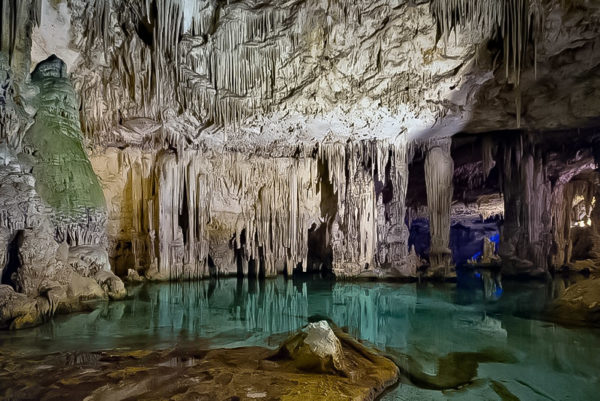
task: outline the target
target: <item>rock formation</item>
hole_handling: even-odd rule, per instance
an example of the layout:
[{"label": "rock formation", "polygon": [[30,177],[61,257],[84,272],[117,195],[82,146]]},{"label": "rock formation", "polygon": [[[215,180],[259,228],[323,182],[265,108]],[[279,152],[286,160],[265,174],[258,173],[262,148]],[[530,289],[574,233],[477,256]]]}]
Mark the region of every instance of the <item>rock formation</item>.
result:
[{"label": "rock formation", "polygon": [[[93,1],[7,0],[1,6],[0,77],[0,148],[5,161],[0,168],[2,191],[0,251],[3,261],[3,282],[32,297],[43,294],[42,283],[64,267],[81,276],[95,279],[107,295],[122,297],[122,284],[112,274],[164,279],[190,279],[225,275],[268,276],[321,271],[340,277],[414,278],[421,276],[452,276],[452,226],[466,228],[503,223],[499,252],[507,274],[543,277],[557,268],[597,265],[598,206],[592,207],[598,185],[593,170],[600,157],[597,135],[599,70],[600,8],[595,2],[546,0],[324,1],[289,2],[281,0],[230,2],[207,0],[97,0]],[[588,221],[596,242],[587,245],[573,225]],[[410,229],[429,229],[427,246],[411,241]],[[472,236],[490,261],[495,250],[481,235]],[[565,145],[565,138],[577,132],[576,139]]]},{"label": "rock formation", "polygon": [[[247,156],[239,152],[187,151],[180,153],[165,151],[113,151],[92,156],[92,165],[99,172],[108,204],[108,231],[117,269],[124,273],[131,262],[141,271],[163,278],[185,277],[192,278],[232,274],[269,276],[283,272],[290,274],[296,269],[306,271],[314,267],[307,262],[316,253],[318,262],[316,269],[332,270],[340,276],[351,276],[376,267],[386,270],[405,262],[408,255],[408,229],[402,220],[405,213],[404,201],[407,181],[408,150],[405,145],[391,145],[385,141],[365,140],[357,143],[328,142],[298,149],[299,154],[272,158],[259,155]],[[312,236],[319,239],[309,250]],[[131,257],[119,254],[128,249]]]},{"label": "rock formation", "polygon": [[[122,281],[111,271],[104,245],[106,239],[104,225],[106,214],[102,192],[83,147],[74,92],[65,74],[65,65],[61,60],[52,57],[36,66],[28,92],[34,97],[27,103],[35,110],[32,125],[28,118],[19,119],[30,113],[14,100],[10,69],[7,69],[7,89],[4,93],[4,117],[8,122],[2,126],[0,177],[0,201],[2,205],[0,228],[2,243],[2,297],[3,295],[1,327],[20,328],[39,324],[58,311],[70,311],[78,309],[80,300],[105,297],[122,298],[126,293]],[[23,123],[30,126],[23,132]]]},{"label": "rock formation", "polygon": [[[425,161],[425,175],[427,194],[427,204],[429,212],[431,243],[429,258],[433,274],[439,274],[443,277],[449,274],[448,270],[451,263],[451,252],[449,248],[450,224],[450,210],[453,194],[453,177],[454,167],[452,159],[450,155],[450,143],[445,143],[440,146],[435,145],[428,150]],[[437,273],[440,269],[443,273]]]},{"label": "rock formation", "polygon": [[[251,399],[272,398],[286,400],[317,399],[372,401],[399,380],[399,369],[393,362],[376,351],[367,347],[336,328],[332,330],[325,321],[305,329],[307,336],[303,345],[311,338],[325,333],[326,342],[321,344],[322,337],[317,338],[319,352],[329,344],[335,344],[336,356],[343,362],[344,372],[324,374],[317,369],[305,365],[305,359],[282,357],[280,352],[260,347],[247,347],[231,349],[207,349],[205,344],[200,343],[191,348],[168,349],[159,351],[139,350],[108,350],[103,352],[54,354],[43,357],[44,365],[53,367],[38,379],[37,387],[29,385],[26,379],[41,363],[24,356],[12,354],[10,350],[2,350],[0,361],[10,361],[12,367],[0,376],[0,393],[2,397],[34,398],[55,397],[66,399],[85,398],[89,400],[155,397],[166,399],[174,397],[196,398],[201,397],[232,399]],[[326,355],[313,354],[318,365],[326,365],[330,362]],[[51,384],[61,382],[60,388]],[[296,337],[292,337],[285,342],[288,344]],[[27,373],[16,376],[17,371]]]}]

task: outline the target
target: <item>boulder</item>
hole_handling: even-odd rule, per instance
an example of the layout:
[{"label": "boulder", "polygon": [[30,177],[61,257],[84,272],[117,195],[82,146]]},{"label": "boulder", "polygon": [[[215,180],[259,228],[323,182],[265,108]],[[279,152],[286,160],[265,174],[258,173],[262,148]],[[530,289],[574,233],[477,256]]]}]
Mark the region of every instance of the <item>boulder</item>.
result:
[{"label": "boulder", "polygon": [[38,313],[36,300],[24,294],[15,292],[11,286],[5,285],[0,285],[0,328],[4,329],[8,328],[12,329],[16,329],[34,326],[40,322],[40,314]]},{"label": "boulder", "polygon": [[86,300],[98,298],[105,298],[106,296],[105,292],[94,278],[81,276],[81,275],[73,271],[69,276],[69,280],[67,282],[67,298],[74,300]]},{"label": "boulder", "polygon": [[120,299],[124,298],[127,294],[124,284],[120,278],[110,271],[101,270],[97,272],[94,278],[99,285],[100,285],[104,292],[108,295],[111,300]]},{"label": "boulder", "polygon": [[125,277],[126,281],[127,281],[131,283],[141,282],[145,281],[143,277],[139,275],[137,271],[133,269],[128,269],[126,279]]},{"label": "boulder", "polygon": [[593,278],[580,281],[566,288],[560,297],[557,298],[551,305],[548,312],[548,316],[550,320],[556,321],[569,324],[600,325],[600,278]]},{"label": "boulder", "polygon": [[101,271],[106,271],[110,272],[111,268],[107,251],[100,246],[90,245],[83,245],[81,246],[72,247],[69,249],[68,260],[69,265],[77,272],[83,276],[92,276]]},{"label": "boulder", "polygon": [[339,374],[344,372],[344,358],[341,345],[339,340],[327,322],[324,320],[314,323],[310,323],[300,332],[284,343],[280,349],[281,354],[294,361],[294,365],[300,370],[321,373]]}]

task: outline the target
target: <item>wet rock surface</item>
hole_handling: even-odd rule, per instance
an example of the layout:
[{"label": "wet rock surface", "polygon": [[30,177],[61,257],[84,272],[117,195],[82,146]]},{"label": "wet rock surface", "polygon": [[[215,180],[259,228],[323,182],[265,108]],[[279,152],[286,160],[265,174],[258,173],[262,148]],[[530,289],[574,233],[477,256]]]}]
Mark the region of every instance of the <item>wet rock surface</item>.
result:
[{"label": "wet rock surface", "polygon": [[156,399],[209,400],[251,400],[255,399],[276,400],[373,400],[384,390],[398,380],[398,369],[394,363],[374,350],[366,347],[338,329],[332,329],[323,322],[305,329],[304,344],[317,351],[312,355],[327,362],[331,344],[336,344],[334,353],[344,364],[344,374],[337,370],[325,372],[305,364],[304,356],[295,355],[287,360],[273,356],[281,354],[265,348],[255,347],[209,350],[200,344],[194,349],[172,349],[161,351],[140,350],[55,354],[37,358],[22,358],[8,350],[0,351],[0,362],[4,366],[0,373],[0,395],[7,399],[71,400]]},{"label": "wet rock surface", "polygon": [[563,292],[551,305],[545,318],[567,324],[582,325],[588,325],[590,324],[600,326],[600,277],[580,281],[566,288]]}]

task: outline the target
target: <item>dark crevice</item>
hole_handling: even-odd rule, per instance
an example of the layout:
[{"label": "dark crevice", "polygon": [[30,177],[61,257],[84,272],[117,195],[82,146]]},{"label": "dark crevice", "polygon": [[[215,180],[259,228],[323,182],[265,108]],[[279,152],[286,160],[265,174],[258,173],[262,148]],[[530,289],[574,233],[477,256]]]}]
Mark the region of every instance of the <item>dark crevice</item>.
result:
[{"label": "dark crevice", "polygon": [[211,277],[216,277],[217,275],[217,271],[215,263],[210,254],[207,257],[207,264],[209,269],[209,273]]},{"label": "dark crevice", "polygon": [[240,236],[239,240],[240,246],[239,248],[235,248],[235,239],[232,239],[234,249],[235,261],[236,259],[237,273],[238,277],[243,277],[244,275],[243,269],[244,255],[244,247],[246,243],[246,230],[244,229],[240,232]]},{"label": "dark crevice", "polygon": [[[320,207],[322,221],[320,224],[314,223],[308,231],[307,273],[322,273],[327,274],[332,272],[333,268],[333,250],[330,242],[331,234],[331,228],[337,214],[337,210],[338,198],[330,179],[327,163],[319,159],[318,164],[318,170],[320,179],[319,184],[319,191],[321,196]],[[295,273],[303,272],[301,264],[296,266]]]},{"label": "dark crevice", "polygon": [[188,243],[189,237],[188,239],[189,233],[188,231],[189,227],[189,211],[187,201],[188,197],[187,196],[187,185],[184,185],[183,202],[182,208],[178,216],[179,227],[181,227],[182,231],[184,246]]},{"label": "dark crevice", "polygon": [[18,270],[21,267],[21,263],[18,252],[23,240],[24,230],[20,230],[16,232],[13,238],[9,243],[7,249],[7,262],[2,271],[1,283],[9,285],[16,289],[16,284],[14,283],[13,276]]}]

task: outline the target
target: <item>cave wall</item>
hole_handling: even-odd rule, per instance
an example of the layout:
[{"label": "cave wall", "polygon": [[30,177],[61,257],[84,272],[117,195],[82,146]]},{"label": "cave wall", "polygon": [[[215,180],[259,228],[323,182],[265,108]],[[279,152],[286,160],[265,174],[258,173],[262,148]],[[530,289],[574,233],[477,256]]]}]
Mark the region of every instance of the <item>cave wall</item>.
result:
[{"label": "cave wall", "polygon": [[219,153],[196,151],[175,152],[108,149],[91,157],[92,164],[101,181],[108,207],[108,234],[111,252],[117,271],[123,274],[131,265],[158,278],[192,278],[233,274],[270,276],[284,272],[289,275],[296,269],[309,271],[309,232],[322,229],[325,248],[329,248],[333,259],[321,267],[341,276],[356,276],[363,273],[414,277],[416,266],[408,251],[408,229],[404,220],[406,210],[404,206],[407,178],[408,151],[405,145],[376,141],[341,143],[324,143],[302,150],[299,155],[274,158],[230,152]]},{"label": "cave wall", "polygon": [[[571,217],[574,195],[585,194],[590,206],[595,186],[595,164],[589,143],[594,137],[593,133],[578,137],[567,146],[561,141],[553,144],[548,133],[546,140],[540,135],[521,133],[508,135],[502,138],[497,160],[501,171],[505,208],[504,224],[502,230],[499,254],[502,258],[506,274],[516,275],[545,276],[551,271],[559,269],[571,262]],[[583,173],[588,173],[588,180],[578,181],[573,178]]]}]

